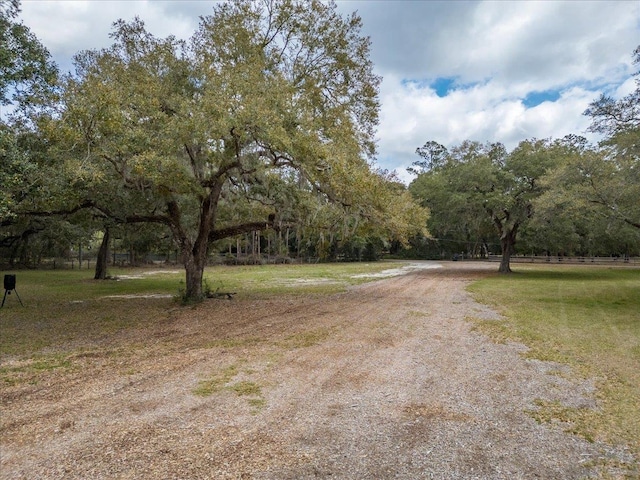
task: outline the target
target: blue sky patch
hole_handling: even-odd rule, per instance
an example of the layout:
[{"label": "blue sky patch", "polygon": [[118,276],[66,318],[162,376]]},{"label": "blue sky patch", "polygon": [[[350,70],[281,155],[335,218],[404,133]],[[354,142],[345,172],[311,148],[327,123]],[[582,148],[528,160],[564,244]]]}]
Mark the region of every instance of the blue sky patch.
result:
[{"label": "blue sky patch", "polygon": [[527,108],[532,108],[546,101],[554,102],[560,98],[560,90],[547,90],[545,91],[537,91],[531,92],[524,97],[522,101],[523,105]]},{"label": "blue sky patch", "polygon": [[434,90],[438,97],[443,98],[455,91],[464,90],[468,90],[489,80],[468,83],[464,84],[459,82],[459,77],[439,77],[434,80],[419,79],[403,79],[400,83],[404,86],[410,85],[417,88],[422,89],[428,88]]},{"label": "blue sky patch", "polygon": [[420,79],[403,79],[400,83],[404,86],[412,86],[421,89],[429,88],[435,91],[438,96],[442,98],[446,96],[450,93],[460,88],[461,86],[456,84],[456,77],[440,77],[434,80]]},{"label": "blue sky patch", "polygon": [[436,93],[440,98],[447,96],[451,91],[455,90],[456,77],[442,77],[437,79],[429,85]]}]

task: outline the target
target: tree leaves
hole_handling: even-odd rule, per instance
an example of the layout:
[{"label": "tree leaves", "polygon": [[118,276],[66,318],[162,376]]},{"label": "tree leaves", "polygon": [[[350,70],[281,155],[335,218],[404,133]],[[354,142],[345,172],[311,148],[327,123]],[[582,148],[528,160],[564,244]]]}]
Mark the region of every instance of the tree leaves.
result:
[{"label": "tree leaves", "polygon": [[261,223],[272,226],[274,220],[303,220],[304,212],[313,212],[314,218],[335,218],[346,212],[356,225],[380,225],[379,230],[400,238],[424,226],[425,215],[409,198],[372,171],[369,162],[376,149],[374,136],[378,115],[378,79],[369,56],[369,39],[360,35],[361,21],[355,14],[343,19],[333,3],[286,0],[261,3],[246,0],[215,4],[212,15],[202,18],[198,29],[187,42],[153,37],[140,19],[115,22],[110,48],[79,53],[75,58],[76,73],[65,78],[60,113],[46,120],[43,126],[56,146],[51,152],[65,166],[77,197],[87,199],[100,213],[121,222],[134,221],[156,222],[168,226],[181,250],[187,271],[187,294],[199,296],[200,286],[192,283],[201,274],[210,240],[247,231]]}]

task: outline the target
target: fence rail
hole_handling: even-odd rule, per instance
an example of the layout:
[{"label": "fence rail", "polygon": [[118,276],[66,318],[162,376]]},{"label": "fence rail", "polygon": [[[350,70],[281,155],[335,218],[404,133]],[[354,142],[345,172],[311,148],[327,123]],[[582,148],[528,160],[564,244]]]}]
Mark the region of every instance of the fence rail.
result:
[{"label": "fence rail", "polygon": [[[317,263],[321,260],[317,257],[292,257],[281,255],[245,255],[238,257],[236,255],[230,256],[226,254],[212,254],[207,259],[207,265],[211,266],[222,265],[251,265],[285,263]],[[155,265],[182,266],[178,259],[163,255],[150,254],[136,258],[134,264],[131,263],[129,254],[119,254],[109,256],[107,268],[115,267],[148,266]],[[81,262],[76,258],[41,258],[37,264],[30,264],[27,268],[60,270],[71,269],[94,269],[96,265],[96,258],[95,256],[88,258],[83,258]],[[10,265],[0,257],[0,267]],[[18,265],[19,268],[25,265]]]},{"label": "fence rail", "polygon": [[[511,263],[537,263],[542,264],[546,263],[563,264],[576,264],[609,265],[640,266],[640,257],[630,257],[622,256],[618,257],[574,256],[527,256],[519,255],[511,257]],[[488,261],[501,261],[501,255],[489,255]]]}]

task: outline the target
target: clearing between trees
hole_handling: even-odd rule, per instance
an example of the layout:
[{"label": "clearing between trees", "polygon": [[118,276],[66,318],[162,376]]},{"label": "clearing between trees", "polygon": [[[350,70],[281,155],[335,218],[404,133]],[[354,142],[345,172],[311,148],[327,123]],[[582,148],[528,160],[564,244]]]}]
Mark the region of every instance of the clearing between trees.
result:
[{"label": "clearing between trees", "polygon": [[[0,397],[2,408],[0,477],[9,479],[164,478],[269,479],[332,478],[483,478],[500,479],[529,478],[566,479],[597,475],[597,467],[607,463],[610,476],[618,475],[611,465],[632,461],[625,451],[565,433],[566,424],[539,425],[527,412],[539,401],[556,401],[568,406],[594,407],[594,384],[574,381],[563,365],[522,358],[520,344],[496,344],[474,330],[466,318],[496,319],[498,314],[474,301],[465,289],[469,282],[493,272],[494,263],[424,263],[425,268],[351,288],[347,292],[330,295],[280,295],[257,299],[209,300],[192,308],[170,307],[163,318],[145,326],[108,335],[92,347],[60,360],[66,367],[42,371],[34,381],[1,386]],[[161,298],[104,299],[106,309],[109,302],[169,302]],[[20,360],[5,362],[4,368],[20,368]]]}]

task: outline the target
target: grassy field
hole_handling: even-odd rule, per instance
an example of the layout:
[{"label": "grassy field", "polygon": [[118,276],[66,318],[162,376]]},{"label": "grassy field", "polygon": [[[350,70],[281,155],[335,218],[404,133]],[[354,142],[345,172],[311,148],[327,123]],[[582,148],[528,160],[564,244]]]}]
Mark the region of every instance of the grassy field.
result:
[{"label": "grassy field", "polygon": [[[148,269],[114,269],[109,272],[115,280],[95,281],[91,270],[53,270],[45,271],[29,270],[13,272],[17,275],[16,290],[24,304],[23,308],[14,294],[7,296],[4,307],[0,311],[0,356],[36,357],[43,356],[49,359],[58,354],[106,342],[117,342],[117,332],[134,329],[143,329],[150,324],[165,319],[172,307],[178,308],[179,291],[184,287],[184,271],[180,269]],[[372,280],[367,275],[396,267],[398,263],[376,262],[367,263],[312,264],[235,267],[222,266],[209,268],[205,271],[205,282],[212,291],[235,292],[238,298],[249,296],[255,297],[282,292],[291,294],[331,293],[343,290],[348,286]],[[135,296],[124,302],[120,296]],[[52,364],[57,365],[54,357]]]},{"label": "grassy field", "polygon": [[563,421],[572,425],[571,430],[591,440],[602,440],[610,444],[625,445],[640,459],[640,270],[587,267],[518,266],[517,272],[509,276],[495,276],[474,283],[470,288],[476,299],[483,303],[491,305],[504,315],[503,321],[476,321],[477,328],[488,334],[497,341],[517,341],[529,346],[528,357],[571,365],[574,375],[597,380],[597,409],[566,408],[561,405],[540,403],[540,410],[532,413],[539,421]]},{"label": "grassy field", "polygon": [[[540,403],[540,409],[531,414],[541,422],[558,420],[572,425],[570,429],[588,439],[626,446],[640,459],[640,270],[598,267],[538,266],[517,266],[517,272],[509,276],[491,275],[469,287],[479,301],[493,306],[504,315],[504,320],[476,321],[477,328],[489,334],[497,341],[518,341],[529,346],[528,357],[570,364],[574,375],[597,380],[598,409],[571,409],[558,404]],[[103,347],[113,353],[121,349],[120,336],[136,331],[143,340],[149,327],[169,319],[173,310],[182,308],[177,298],[183,285],[184,271],[177,269],[126,269],[109,271],[119,280],[93,281],[91,270],[17,271],[17,290],[25,306],[20,305],[14,294],[7,298],[4,308],[0,309],[0,360],[9,358],[29,360],[10,367],[0,365],[0,384],[29,381],[43,371],[74,368],[68,358]],[[365,275],[396,267],[396,263],[365,263],[224,267],[209,268],[204,275],[211,291],[237,292],[236,298],[254,298],[281,293],[294,294],[332,293],[372,279]],[[229,371],[221,374],[200,385],[197,393],[204,395],[219,388]],[[260,396],[255,385],[243,384],[237,394]],[[305,337],[286,339],[290,343],[314,341]],[[123,302],[121,295],[135,296]]]}]

